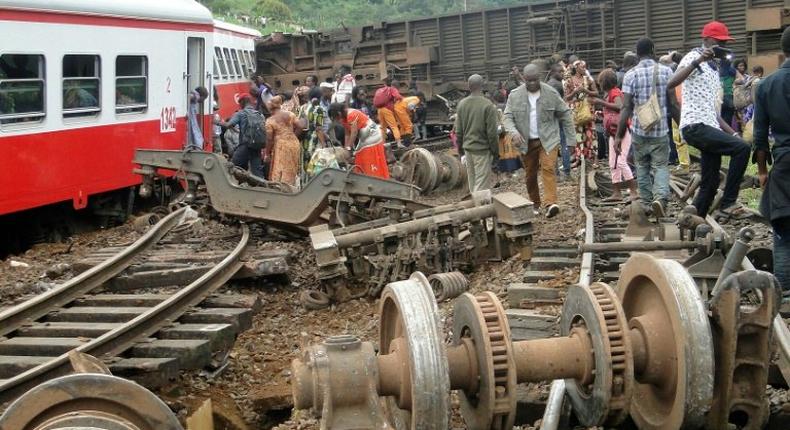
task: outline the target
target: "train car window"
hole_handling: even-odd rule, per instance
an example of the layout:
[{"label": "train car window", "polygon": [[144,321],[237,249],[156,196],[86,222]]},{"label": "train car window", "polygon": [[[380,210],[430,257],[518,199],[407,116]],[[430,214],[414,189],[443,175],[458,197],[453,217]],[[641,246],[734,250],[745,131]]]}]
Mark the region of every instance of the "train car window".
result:
[{"label": "train car window", "polygon": [[253,51],[248,51],[249,59],[250,57],[251,70],[251,74],[254,74],[257,70],[257,65],[256,61],[255,52]]},{"label": "train car window", "polygon": [[100,111],[100,60],[98,55],[64,55],[63,60],[63,117],[77,117],[95,115]]},{"label": "train car window", "polygon": [[217,59],[218,58],[214,57],[213,62],[213,78],[215,81],[219,79],[219,72],[218,68]]},{"label": "train car window", "polygon": [[227,69],[228,73],[229,74],[225,77],[229,79],[233,77],[234,73],[234,69],[232,63],[230,52],[228,48],[223,48],[224,58],[225,58],[225,62]]},{"label": "train car window", "polygon": [[235,74],[237,78],[241,78],[242,74],[241,70],[243,69],[240,67],[239,60],[237,55],[237,51],[234,49],[232,50],[231,51],[232,59],[235,70]]},{"label": "train car window", "polygon": [[241,71],[243,76],[248,74],[249,67],[248,64],[248,59],[246,58],[245,51],[239,49],[238,54],[240,59],[241,67]]},{"label": "train car window", "polygon": [[45,60],[43,55],[23,54],[1,54],[0,59],[0,124],[5,124],[42,121],[45,115],[45,72]]},{"label": "train car window", "polygon": [[246,61],[246,71],[247,75],[251,75],[254,72],[253,67],[253,63],[252,59],[249,54],[249,51],[241,51]]},{"label": "train car window", "polygon": [[148,67],[147,57],[134,55],[122,55],[116,57],[116,113],[137,113],[146,111],[148,106],[147,101],[147,89]]},{"label": "train car window", "polygon": [[220,75],[222,79],[225,79],[228,73],[226,67],[226,63],[224,59],[220,48],[219,47],[215,47],[215,58],[217,65],[218,63]]}]

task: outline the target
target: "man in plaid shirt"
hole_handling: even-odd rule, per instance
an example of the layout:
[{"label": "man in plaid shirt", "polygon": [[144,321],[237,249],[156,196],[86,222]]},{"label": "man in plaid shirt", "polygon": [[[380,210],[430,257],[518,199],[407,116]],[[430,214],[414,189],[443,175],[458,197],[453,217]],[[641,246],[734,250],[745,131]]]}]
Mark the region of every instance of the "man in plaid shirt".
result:
[{"label": "man in plaid shirt", "polygon": [[628,154],[620,154],[621,142],[627,129],[629,119],[631,123],[632,144],[637,171],[637,182],[642,203],[652,209],[653,214],[659,217],[663,217],[669,197],[669,169],[668,165],[669,153],[668,128],[665,116],[669,108],[674,117],[679,117],[674,92],[668,90],[667,85],[673,73],[669,67],[658,64],[658,77],[656,87],[657,97],[662,117],[654,126],[645,131],[634,111],[635,106],[647,103],[653,92],[654,71],[657,64],[654,58],[654,44],[650,38],[641,38],[636,45],[636,53],[641,61],[624,75],[623,83],[624,100],[614,146],[617,156],[627,157]]}]

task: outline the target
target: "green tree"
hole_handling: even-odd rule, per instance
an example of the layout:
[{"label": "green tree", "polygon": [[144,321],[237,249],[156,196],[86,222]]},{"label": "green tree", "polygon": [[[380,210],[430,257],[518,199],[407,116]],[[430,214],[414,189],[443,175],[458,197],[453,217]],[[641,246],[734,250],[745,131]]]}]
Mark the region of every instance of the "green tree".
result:
[{"label": "green tree", "polygon": [[280,21],[291,21],[293,14],[291,8],[281,0],[258,0],[252,9],[254,14],[274,19]]}]

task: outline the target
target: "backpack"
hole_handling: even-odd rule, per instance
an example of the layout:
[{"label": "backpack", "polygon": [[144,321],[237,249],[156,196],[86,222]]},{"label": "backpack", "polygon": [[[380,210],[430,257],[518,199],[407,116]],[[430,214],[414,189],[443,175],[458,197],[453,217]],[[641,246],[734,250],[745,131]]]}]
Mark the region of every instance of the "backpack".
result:
[{"label": "backpack", "polygon": [[243,126],[241,127],[239,139],[241,144],[243,144],[253,150],[260,150],[266,145],[266,135],[263,115],[257,111],[249,109],[243,109],[242,112]]},{"label": "backpack", "polygon": [[376,90],[373,101],[374,107],[378,109],[386,107],[390,104],[393,98],[389,87],[385,86]]}]

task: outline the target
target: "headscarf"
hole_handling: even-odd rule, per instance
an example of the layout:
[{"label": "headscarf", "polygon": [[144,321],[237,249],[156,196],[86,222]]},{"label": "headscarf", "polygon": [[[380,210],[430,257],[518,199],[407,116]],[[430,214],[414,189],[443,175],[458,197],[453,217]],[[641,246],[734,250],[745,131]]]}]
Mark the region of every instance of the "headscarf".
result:
[{"label": "headscarf", "polygon": [[272,112],[282,107],[283,101],[281,96],[275,96],[268,102],[269,104],[269,111]]}]

